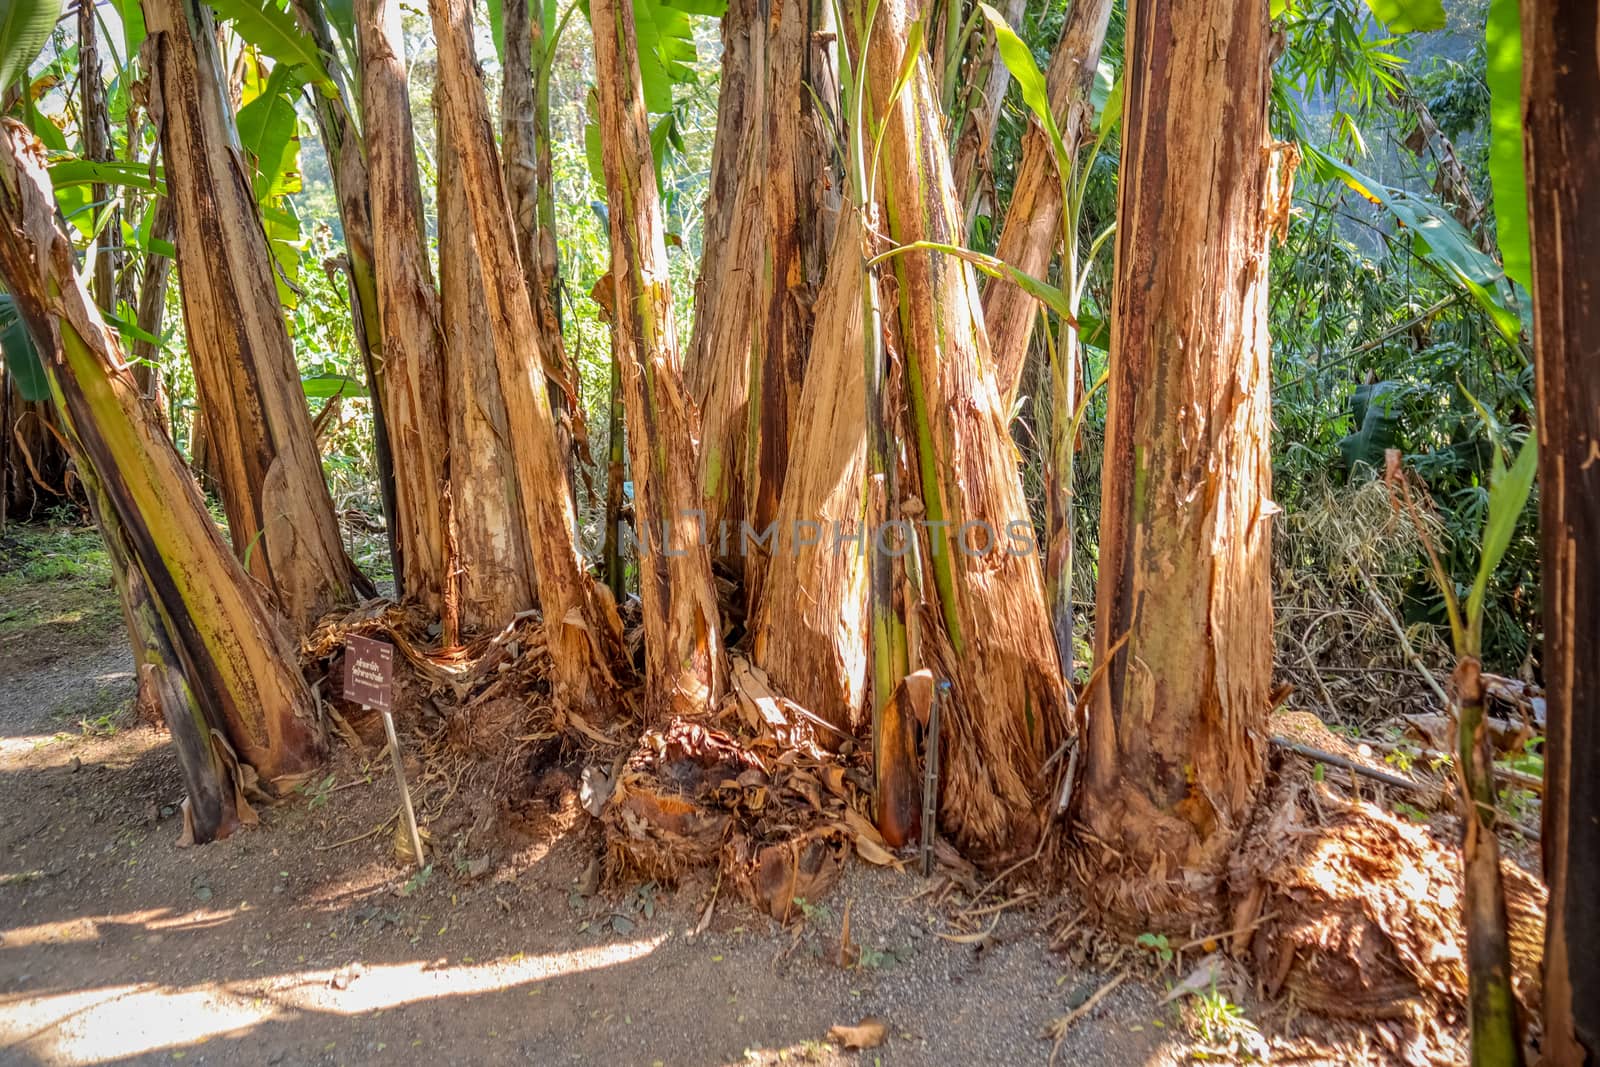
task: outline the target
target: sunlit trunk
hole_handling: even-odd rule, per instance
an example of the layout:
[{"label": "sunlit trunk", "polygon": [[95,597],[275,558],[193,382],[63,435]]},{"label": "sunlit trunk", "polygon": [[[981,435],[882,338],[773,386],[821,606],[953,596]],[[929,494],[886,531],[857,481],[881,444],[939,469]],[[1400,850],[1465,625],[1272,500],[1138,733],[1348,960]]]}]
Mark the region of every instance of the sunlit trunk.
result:
[{"label": "sunlit trunk", "polygon": [[274,266],[247,176],[242,172],[209,10],[192,0],[146,0],[151,112],[160,128],[169,192],[175,206],[177,255],[190,355],[234,548],[254,576],[273,590],[292,625],[303,632],[327,611],[352,602],[356,582],[365,585],[345,553],[323,477],[293,353],[274,286]]},{"label": "sunlit trunk", "polygon": [[714,708],[726,686],[727,668],[697,476],[695,411],[685,392],[668,278],[665,232],[650,143],[631,4],[614,0],[593,0],[590,7],[599,94],[598,113],[609,209],[614,318],[613,345],[628,419],[640,591],[644,619],[647,705],[655,716],[703,713]]},{"label": "sunlit trunk", "polygon": [[622,663],[620,621],[608,590],[592,580],[580,562],[575,543],[575,516],[548,395],[545,352],[549,344],[535,317],[519,259],[482,85],[472,52],[469,6],[466,0],[429,0],[439,63],[436,96],[453,146],[459,156],[459,173],[483,281],[487,329],[507,414],[508,441],[519,488],[519,499],[536,573],[537,591],[558,686],[556,699],[600,711],[610,710],[615,671]]},{"label": "sunlit trunk", "polygon": [[386,432],[395,469],[397,539],[400,543],[404,594],[441,619],[443,644],[455,645],[459,626],[458,580],[447,537],[450,510],[449,451],[445,423],[446,392],[439,301],[429,262],[407,87],[407,74],[399,6],[395,0],[357,0],[356,25],[361,55],[362,112],[367,150],[375,274],[383,345],[382,389]]},{"label": "sunlit trunk", "polygon": [[[861,218],[851,209],[840,219],[825,280],[818,295],[807,371],[795,415],[789,463],[765,573],[765,592],[752,624],[752,654],[779,691],[834,725],[852,732],[864,725],[868,660],[867,563],[863,544],[847,538],[861,536],[866,519],[863,501],[866,450],[862,309],[864,267]],[[752,553],[756,546],[746,543],[737,550]]]},{"label": "sunlit trunk", "polygon": [[1544,1027],[1543,1063],[1563,1066],[1600,1062],[1600,912],[1594,905],[1595,886],[1600,883],[1600,557],[1600,465],[1593,460],[1600,447],[1600,307],[1595,300],[1600,220],[1593,208],[1600,191],[1600,27],[1593,4],[1558,0],[1522,8],[1524,129],[1531,249],[1539,444],[1544,630],[1542,663],[1548,707],[1543,815],[1544,874],[1550,893],[1543,984]]},{"label": "sunlit trunk", "polygon": [[[930,665],[953,686],[944,706],[939,817],[942,829],[973,854],[993,861],[1032,847],[1041,828],[1039,813],[1051,785],[1040,776],[1046,758],[1068,735],[1065,696],[1045,606],[1041,571],[1004,410],[994,389],[977,283],[967,263],[939,253],[917,252],[894,257],[884,269],[894,276],[897,301],[885,304],[904,364],[909,469],[917,473],[904,490],[917,501],[909,516],[924,524],[924,617],[927,630],[911,666]],[[922,241],[961,244],[964,224],[954,194],[933,79],[923,58],[889,113],[883,116],[882,180],[889,236],[896,245]],[[865,64],[874,102],[890,100],[909,40],[911,11],[897,0],[879,5]]]},{"label": "sunlit trunk", "polygon": [[501,392],[472,222],[449,117],[441,113],[436,117],[439,232],[451,235],[439,248],[440,303],[445,331],[446,420],[450,439],[450,474],[459,560],[463,625],[469,630],[494,631],[504,627],[516,613],[533,607],[535,580],[510,444],[506,408]]},{"label": "sunlit trunk", "polygon": [[[159,686],[168,718],[194,722],[193,731],[177,725],[185,773],[200,794],[219,787],[217,761],[237,757],[277,791],[291,787],[317,765],[324,747],[310,691],[299,671],[294,648],[241,565],[227,549],[181,461],[142,396],[111,333],[76,275],[72,245],[54,225],[54,200],[35,141],[22,127],[7,123],[0,161],[0,275],[18,302],[47,368],[54,400],[79,464],[91,479],[114,551],[126,550],[128,568],[146,592],[128,596],[153,643],[140,657],[168,675]],[[226,832],[228,813],[201,798],[196,800],[196,834]],[[206,740],[207,729],[221,729],[232,752],[219,750]]]},{"label": "sunlit trunk", "polygon": [[1187,929],[1193,917],[1214,918],[1226,864],[1261,784],[1272,660],[1270,573],[1270,420],[1267,319],[1269,29],[1266,6],[1219,0],[1133,0],[1128,15],[1127,65],[1100,537],[1094,663],[1105,672],[1089,701],[1087,771],[1082,813],[1097,842],[1089,891],[1111,914],[1142,929]]}]

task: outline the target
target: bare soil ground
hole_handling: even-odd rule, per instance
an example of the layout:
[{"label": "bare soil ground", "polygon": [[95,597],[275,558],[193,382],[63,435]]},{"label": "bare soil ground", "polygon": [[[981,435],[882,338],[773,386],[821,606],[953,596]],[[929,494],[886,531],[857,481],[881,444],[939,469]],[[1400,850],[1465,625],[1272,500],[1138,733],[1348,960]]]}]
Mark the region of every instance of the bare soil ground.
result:
[{"label": "bare soil ground", "polygon": [[[1053,1044],[1039,1035],[1127,967],[1131,974],[1066,1031],[1056,1062],[1117,1065],[1270,1058],[1282,1062],[1385,1062],[1384,1033],[1357,1031],[1336,1044],[1307,1038],[1281,1009],[1256,1004],[1228,980],[1205,997],[1161,1003],[1192,958],[1161,964],[1146,948],[1083,929],[1055,952],[1045,931],[1073,905],[1054,896],[995,911],[986,938],[953,942],[955,903],[932,905],[917,874],[855,866],[827,900],[808,904],[803,920],[785,928],[724,893],[703,926],[712,884],[598,886],[599,832],[563,782],[515,812],[484,810],[485,798],[446,795],[425,817],[455,845],[425,880],[397,859],[388,822],[396,809],[393,783],[379,754],[338,746],[326,780],[261,814],[261,824],[213,846],[179,849],[181,787],[164,730],[132,720],[132,671],[110,581],[94,560],[94,534],[58,533],[0,540],[0,1064],[200,1063],[211,1064],[499,1063],[716,1064],[1005,1064],[1049,1061]],[[827,1039],[831,1027],[874,1017],[886,1025],[882,1045],[852,1052]],[[837,960],[846,906],[851,941],[865,950],[850,968]]]}]

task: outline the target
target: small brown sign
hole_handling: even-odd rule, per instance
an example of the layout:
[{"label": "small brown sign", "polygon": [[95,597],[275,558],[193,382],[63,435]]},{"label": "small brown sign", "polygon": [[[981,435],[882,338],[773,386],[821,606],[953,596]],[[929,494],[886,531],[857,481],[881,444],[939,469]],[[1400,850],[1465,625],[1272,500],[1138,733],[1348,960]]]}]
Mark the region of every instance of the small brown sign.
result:
[{"label": "small brown sign", "polygon": [[344,685],[343,695],[346,700],[366,707],[384,711],[391,710],[391,697],[393,670],[393,646],[385,642],[350,634],[346,639]]}]

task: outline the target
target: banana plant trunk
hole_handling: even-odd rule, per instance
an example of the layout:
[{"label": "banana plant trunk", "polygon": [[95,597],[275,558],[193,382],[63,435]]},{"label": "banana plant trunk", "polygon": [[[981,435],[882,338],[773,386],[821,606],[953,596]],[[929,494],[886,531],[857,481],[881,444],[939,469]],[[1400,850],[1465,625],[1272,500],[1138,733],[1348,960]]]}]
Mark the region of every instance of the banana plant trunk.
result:
[{"label": "banana plant trunk", "polygon": [[[338,208],[345,252],[343,264],[356,345],[366,374],[373,425],[374,465],[385,523],[385,531],[397,599],[406,596],[404,580],[405,567],[398,539],[399,527],[396,480],[384,408],[383,346],[375,270],[368,166],[364,141],[352,114],[356,109],[340,63],[326,62],[337,93],[312,92],[309,97],[328,164]],[[338,55],[323,0],[290,0],[298,22],[325,57]]]},{"label": "banana plant trunk", "polygon": [[511,448],[507,412],[496,367],[494,345],[461,164],[450,119],[436,101],[438,219],[440,232],[452,235],[439,246],[440,306],[445,335],[446,419],[450,442],[450,482],[460,574],[462,624],[468,631],[493,632],[505,627],[517,613],[534,607],[536,582]]},{"label": "banana plant trunk", "polygon": [[862,218],[853,208],[845,209],[835,233],[826,277],[817,296],[806,374],[794,416],[790,456],[773,527],[761,601],[752,619],[752,656],[780,692],[843,731],[853,733],[865,725],[869,644],[867,538],[871,536],[863,487],[866,479],[866,400],[863,352],[863,285],[874,284],[865,268]]},{"label": "banana plant trunk", "polygon": [[[1034,277],[1045,278],[1055,253],[1062,247],[1062,190],[1053,146],[1039,124],[1031,122],[1023,138],[1012,199],[1008,206],[995,253],[998,259]],[[1092,92],[1112,6],[1111,0],[1083,0],[1072,4],[1045,77],[1050,107],[1070,159],[1075,161],[1084,145],[1093,141]],[[990,277],[983,288],[983,309],[993,360],[997,389],[1007,412],[1013,409],[1035,324],[1040,316],[1039,302],[1011,281]]]},{"label": "banana plant trunk", "polygon": [[[95,3],[79,3],[77,15],[78,49],[78,117],[84,159],[96,162],[108,162],[114,159],[106,89],[101,65]],[[92,292],[103,311],[115,312],[117,276],[121,261],[120,208],[113,208],[105,225],[91,246],[95,254]],[[97,220],[109,204],[108,186],[95,182],[89,187],[94,216]]]},{"label": "banana plant trunk", "polygon": [[[969,233],[983,201],[986,187],[992,191],[993,177],[991,159],[993,140],[1005,102],[1010,79],[1009,70],[999,56],[993,34],[972,33],[958,71],[945,73],[946,77],[954,77],[966,86],[951,134],[952,173],[958,200],[963,206],[964,231]],[[1026,0],[1007,0],[999,10],[1009,26],[1018,26],[1026,14]],[[958,0],[952,0],[954,12],[962,7]],[[1025,189],[1019,182],[1012,196]]]},{"label": "banana plant trunk", "polygon": [[[745,515],[748,428],[756,408],[750,397],[751,364],[763,356],[754,343],[753,314],[760,272],[753,267],[765,257],[761,190],[772,176],[765,172],[765,80],[763,76],[766,36],[756,0],[731,0],[721,19],[722,51],[717,124],[712,153],[711,181],[706,206],[700,274],[694,293],[693,329],[686,361],[686,380],[702,417],[699,479],[704,493],[707,527],[715,536],[725,525],[736,532]],[[733,552],[720,553],[723,565],[741,575],[748,560],[738,552],[736,539]]]},{"label": "banana plant trunk", "polygon": [[[172,263],[171,256],[153,250],[145,254],[137,298],[136,323],[143,336],[136,337],[132,346],[135,378],[168,436],[172,435],[171,418],[168,408],[168,399],[158,364],[159,347],[154,339],[160,337],[165,313],[165,304]],[[154,240],[171,242],[174,235],[174,219],[171,199],[162,196],[156,205],[150,233]]]},{"label": "banana plant trunk", "polygon": [[196,844],[228,837],[240,821],[240,806],[235,785],[235,764],[223,732],[214,728],[183,670],[182,662],[168,635],[155,602],[134,557],[134,549],[105,490],[87,462],[79,464],[96,522],[107,549],[133,651],[140,702],[148,701],[160,714],[171,736],[185,790],[184,837]]},{"label": "banana plant trunk", "polygon": [[688,364],[689,387],[702,414],[700,472],[709,530],[724,566],[744,579],[746,613],[753,616],[760,604],[769,554],[759,543],[741,538],[741,523],[759,534],[776,519],[789,459],[789,447],[810,349],[816,295],[822,285],[838,211],[839,176],[830,159],[827,132],[835,122],[837,91],[830,52],[815,45],[810,5],[797,0],[777,0],[770,4],[733,0],[723,19],[724,59],[705,243]]},{"label": "banana plant trunk", "polygon": [[1559,1067],[1600,1063],[1600,911],[1592,904],[1600,876],[1600,561],[1593,547],[1600,542],[1600,465],[1592,461],[1600,444],[1600,306],[1595,303],[1600,220],[1592,209],[1600,190],[1600,26],[1593,6],[1571,0],[1522,7],[1524,140],[1528,197],[1539,430],[1539,486],[1545,626],[1543,665],[1548,706],[1542,846],[1549,903],[1543,975],[1543,1062]]},{"label": "banana plant trunk", "polygon": [[[882,269],[893,276],[896,299],[885,307],[903,366],[910,480],[906,492],[924,536],[921,558],[925,563],[922,656],[951,687],[942,705],[939,824],[961,847],[991,864],[1033,849],[1043,828],[1039,814],[1052,785],[1040,778],[1047,757],[1069,737],[1066,698],[1045,603],[1041,566],[1002,403],[994,387],[978,286],[968,263],[939,253],[920,251],[895,256]],[[874,108],[889,107],[882,117],[883,157],[881,169],[888,235],[896,246],[920,242],[961,244],[964,229],[941,125],[937,88],[926,53],[917,57],[903,91],[894,96],[898,73],[905,67],[914,12],[904,0],[880,3],[863,65]]]},{"label": "banana plant trunk", "polygon": [[241,167],[210,10],[196,0],[145,0],[151,114],[160,129],[168,186],[175,208],[177,258],[186,328],[199,398],[234,548],[253,576],[272,589],[296,633],[304,633],[327,611],[353,603],[357,589],[372,589],[346,555],[323,476],[293,352],[275,290],[273,262],[249,182]]},{"label": "banana plant trunk", "polygon": [[574,477],[574,465],[588,460],[588,442],[579,397],[577,372],[567,356],[559,315],[559,258],[555,232],[550,100],[550,50],[555,42],[546,39],[545,6],[540,0],[506,0],[502,8],[505,54],[501,85],[502,152],[506,186],[520,259],[536,317],[546,337],[552,396],[563,453],[568,455],[568,480]]},{"label": "banana plant trunk", "polygon": [[145,402],[113,335],[76,275],[72,245],[54,223],[55,207],[41,147],[22,126],[7,121],[0,151],[0,276],[13,294],[40,351],[66,434],[93,489],[114,551],[126,547],[127,575],[145,590],[128,594],[138,626],[150,640],[141,658],[162,672],[163,707],[174,727],[191,792],[197,837],[225,834],[229,819],[219,765],[235,759],[253,769],[268,788],[282,793],[316,769],[324,750],[323,734],[292,644],[239,561],[227,550],[185,466]]},{"label": "banana plant trunk", "polygon": [[619,370],[629,431],[627,437],[633,475],[640,597],[643,608],[647,711],[654,717],[703,714],[715,708],[727,685],[727,666],[697,475],[695,410],[684,386],[669,284],[664,221],[656,182],[640,71],[632,4],[615,0],[592,0],[590,9],[599,97],[598,115],[609,210],[614,319],[613,351]]},{"label": "banana plant trunk", "polygon": [[439,299],[428,254],[410,108],[400,9],[396,0],[357,0],[356,28],[361,56],[362,111],[367,152],[375,276],[383,347],[383,407],[390,454],[395,460],[396,522],[405,594],[441,620],[441,639],[446,648],[456,644],[459,636],[459,571],[450,550],[451,502],[448,440],[444,418],[447,404]]},{"label": "banana plant trunk", "polygon": [[59,419],[50,403],[27,399],[17,378],[8,369],[4,376],[0,431],[0,527],[7,521],[32,519],[55,505],[74,507],[79,503],[79,495],[71,492],[70,461],[58,428]]},{"label": "banana plant trunk", "polygon": [[483,283],[487,330],[507,415],[508,442],[518,485],[518,497],[536,574],[537,592],[556,678],[556,701],[602,713],[609,712],[623,662],[620,618],[608,590],[591,579],[577,552],[575,515],[547,387],[546,354],[550,342],[538,324],[518,255],[481,78],[473,54],[468,0],[430,0],[429,7],[438,53],[437,100],[460,165],[458,172]]},{"label": "banana plant trunk", "polygon": [[1269,26],[1266,5],[1219,0],[1133,0],[1129,8],[1125,92],[1094,655],[1103,676],[1089,700],[1084,820],[1099,843],[1087,891],[1112,918],[1147,930],[1180,929],[1217,917],[1226,865],[1262,782],[1272,655],[1269,353],[1267,315]]}]

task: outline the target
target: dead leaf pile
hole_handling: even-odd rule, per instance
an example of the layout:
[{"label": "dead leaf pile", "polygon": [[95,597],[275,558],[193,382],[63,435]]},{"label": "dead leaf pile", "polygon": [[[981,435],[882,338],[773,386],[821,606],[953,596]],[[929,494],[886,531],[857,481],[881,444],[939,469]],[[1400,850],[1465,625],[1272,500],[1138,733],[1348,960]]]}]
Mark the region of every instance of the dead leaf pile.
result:
[{"label": "dead leaf pile", "polygon": [[[1463,891],[1458,847],[1420,826],[1346,793],[1331,780],[1317,780],[1305,766],[1285,760],[1260,808],[1261,813],[1235,856],[1229,879],[1237,891],[1230,946],[1234,956],[1248,958],[1266,996],[1290,993],[1298,1004],[1319,1014],[1352,1019],[1393,1019],[1423,1031],[1464,1010],[1466,993],[1465,943],[1460,921]],[[1515,984],[1519,999],[1536,1013],[1539,950],[1542,946],[1543,888],[1513,864],[1504,862]]]},{"label": "dead leaf pile", "polygon": [[608,873],[614,878],[638,876],[676,884],[690,871],[716,865],[755,907],[785,923],[801,912],[796,901],[817,902],[837,880],[851,849],[874,865],[898,865],[867,814],[870,783],[861,766],[816,744],[815,725],[767,687],[757,671],[737,659],[733,722],[745,737],[693,721],[677,720],[664,729],[645,732],[624,765],[601,815],[607,834]]}]

